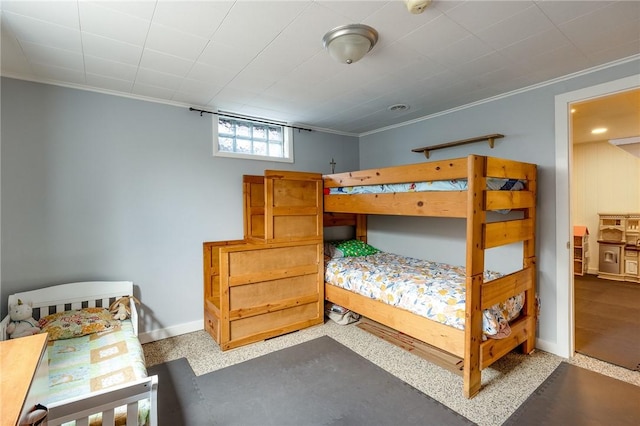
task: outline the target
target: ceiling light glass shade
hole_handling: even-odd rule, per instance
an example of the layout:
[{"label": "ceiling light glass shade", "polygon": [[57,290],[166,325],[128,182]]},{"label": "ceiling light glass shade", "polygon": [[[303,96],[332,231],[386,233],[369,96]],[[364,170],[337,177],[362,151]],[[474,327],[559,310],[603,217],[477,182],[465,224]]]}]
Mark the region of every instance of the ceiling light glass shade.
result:
[{"label": "ceiling light glass shade", "polygon": [[323,42],[324,46],[328,51],[331,57],[341,63],[350,64],[356,62],[364,57],[375,45],[378,39],[378,34],[376,30],[371,27],[361,24],[350,24],[335,28],[327,33],[323,38]]}]

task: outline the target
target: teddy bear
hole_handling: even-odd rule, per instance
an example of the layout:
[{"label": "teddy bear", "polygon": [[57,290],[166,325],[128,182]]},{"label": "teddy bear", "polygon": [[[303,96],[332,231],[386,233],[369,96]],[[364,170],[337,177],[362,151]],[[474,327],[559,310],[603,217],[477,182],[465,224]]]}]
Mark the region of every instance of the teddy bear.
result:
[{"label": "teddy bear", "polygon": [[132,296],[126,296],[120,298],[110,305],[109,310],[115,320],[124,320],[130,317],[131,313],[130,300],[139,305],[140,303],[136,297]]},{"label": "teddy bear", "polygon": [[10,338],[16,338],[38,334],[42,331],[37,325],[37,321],[33,318],[32,313],[33,311],[30,303],[23,303],[22,300],[18,299],[18,303],[11,306],[9,312],[11,322],[9,324],[6,330]]}]

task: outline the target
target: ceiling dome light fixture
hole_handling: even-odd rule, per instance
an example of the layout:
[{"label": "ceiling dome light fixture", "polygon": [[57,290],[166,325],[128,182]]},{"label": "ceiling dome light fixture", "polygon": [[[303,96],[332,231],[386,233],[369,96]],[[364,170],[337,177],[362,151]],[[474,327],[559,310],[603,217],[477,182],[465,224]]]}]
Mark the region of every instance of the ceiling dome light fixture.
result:
[{"label": "ceiling dome light fixture", "polygon": [[333,29],[325,34],[323,38],[323,44],[331,56],[340,63],[351,64],[359,60],[374,47],[378,39],[378,32],[373,28],[363,24],[348,24]]}]

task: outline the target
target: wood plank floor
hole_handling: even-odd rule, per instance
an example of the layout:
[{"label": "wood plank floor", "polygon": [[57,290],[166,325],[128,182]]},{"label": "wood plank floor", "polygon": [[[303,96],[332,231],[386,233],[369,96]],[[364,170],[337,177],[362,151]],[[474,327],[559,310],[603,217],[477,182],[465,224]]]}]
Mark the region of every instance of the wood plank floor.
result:
[{"label": "wood plank floor", "polygon": [[574,280],[575,288],[575,344],[576,352],[636,371],[640,371],[640,284],[600,279],[593,275],[586,275],[582,277],[576,276]]}]

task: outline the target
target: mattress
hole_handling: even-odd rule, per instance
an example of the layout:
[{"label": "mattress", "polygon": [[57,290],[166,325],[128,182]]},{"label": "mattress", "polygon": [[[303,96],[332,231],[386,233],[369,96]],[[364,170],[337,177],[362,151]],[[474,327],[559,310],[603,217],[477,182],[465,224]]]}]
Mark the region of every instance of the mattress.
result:
[{"label": "mattress", "polygon": [[[367,256],[330,258],[325,261],[325,281],[330,284],[411,312],[446,325],[464,330],[465,316],[465,267],[427,261],[384,252]],[[523,306],[524,300],[524,293],[483,311],[483,336],[494,338],[504,338],[510,334],[509,322],[517,317]],[[487,270],[484,275],[485,282],[498,278],[503,274]]]},{"label": "mattress", "polygon": [[[468,189],[468,181],[465,179],[457,179],[455,180],[450,180],[389,184],[368,185],[344,187],[328,188],[328,194],[358,194],[381,193],[423,192],[434,191],[462,191]],[[525,181],[512,179],[487,178],[487,189],[492,190],[520,190],[524,189]]]},{"label": "mattress", "polygon": [[[135,334],[130,319],[122,322],[120,326],[111,331],[101,332],[69,339],[50,341],[48,345],[49,369],[49,393],[43,405],[74,397],[85,396],[92,392],[103,390],[147,377],[143,349]],[[149,401],[143,401],[139,407],[139,424],[146,424],[149,411]],[[121,410],[116,410],[116,424],[123,424],[118,418],[120,414],[126,421],[126,407],[122,406]],[[89,418],[92,425],[101,423],[99,416]]]}]

